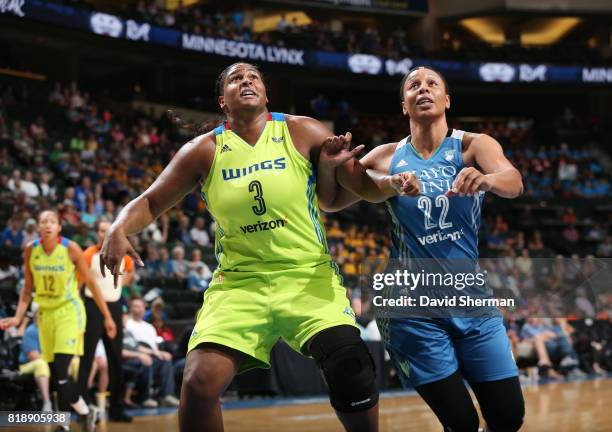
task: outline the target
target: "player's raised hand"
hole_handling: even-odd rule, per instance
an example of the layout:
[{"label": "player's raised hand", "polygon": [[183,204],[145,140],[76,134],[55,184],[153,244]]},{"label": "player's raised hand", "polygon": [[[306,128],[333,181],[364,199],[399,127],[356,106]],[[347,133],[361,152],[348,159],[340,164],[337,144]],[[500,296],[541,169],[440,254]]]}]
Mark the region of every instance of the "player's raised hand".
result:
[{"label": "player's raised hand", "polygon": [[119,229],[114,229],[110,228],[105,237],[100,253],[100,271],[103,277],[105,277],[105,268],[108,268],[114,277],[114,283],[115,289],[118,285],[118,279],[121,274],[120,268],[123,260],[126,255],[130,256],[138,266],[144,266],[142,260],[129,241],[126,235]]},{"label": "player's raised hand", "polygon": [[392,188],[396,191],[398,195],[403,196],[418,196],[420,193],[420,184],[415,174],[408,172],[398,173],[388,177]]},{"label": "player's raised hand", "polygon": [[360,145],[351,150],[350,149],[352,137],[352,133],[348,132],[345,135],[333,136],[326,139],[321,149],[320,156],[320,163],[323,163],[333,167],[337,167],[359,154],[364,149],[365,145]]},{"label": "player's raised hand", "polygon": [[473,167],[466,167],[460,171],[455,180],[451,189],[444,194],[448,197],[451,197],[456,195],[463,196],[473,196],[480,191],[489,191],[491,188],[489,177]]}]

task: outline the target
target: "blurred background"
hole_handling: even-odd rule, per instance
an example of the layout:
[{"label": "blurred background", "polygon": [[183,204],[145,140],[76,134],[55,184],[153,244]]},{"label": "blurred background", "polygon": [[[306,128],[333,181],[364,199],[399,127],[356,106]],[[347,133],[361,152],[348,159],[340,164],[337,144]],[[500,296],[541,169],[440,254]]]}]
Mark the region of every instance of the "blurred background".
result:
[{"label": "blurred background", "polygon": [[[164,0],[117,1],[21,0],[0,3],[0,316],[12,315],[23,280],[21,251],[26,243],[37,237],[35,217],[44,208],[59,208],[64,234],[85,248],[97,242],[94,224],[100,218],[113,219],[124,205],[148,187],[180,146],[193,137],[193,129],[176,127],[165,113],[169,108],[191,125],[216,124],[222,120],[215,94],[215,80],[223,67],[240,60],[259,64],[267,82],[270,110],[312,116],[327,123],[336,133],[353,132],[353,142],[371,148],[410,134],[399,103],[399,81],[412,66],[431,65],[444,74],[450,84],[451,108],[448,114],[451,127],[489,134],[497,139],[523,176],[525,195],[512,201],[487,195],[479,246],[483,257],[503,258],[506,278],[501,283],[521,292],[555,276],[558,296],[563,296],[563,285],[576,286],[595,259],[612,257],[612,141],[612,3],[598,0],[483,0],[464,2],[449,0],[188,1]],[[148,320],[156,327],[163,347],[171,353],[179,386],[188,335],[215,265],[214,225],[195,189],[183,201],[132,241],[146,264],[123,290],[122,302],[144,296]],[[559,338],[571,350],[552,360],[560,376],[581,379],[612,372],[612,297],[604,293],[597,300],[584,293],[564,320],[530,322],[530,315],[546,316],[547,294],[526,307],[507,312],[508,329],[518,359],[524,360],[524,383],[539,381],[528,369],[539,361],[532,347],[532,328],[562,328]],[[325,214],[328,242],[345,278],[345,282],[357,319],[383,373],[379,384],[386,390],[400,387],[380,343],[367,290],[361,288],[360,272],[383,271],[390,250],[389,224],[384,207],[361,203],[337,214]],[[240,376],[227,393],[230,401],[255,396],[298,396],[323,394],[325,389],[315,366],[280,344],[275,348],[273,369]],[[33,383],[11,374],[24,328],[2,337],[0,385],[8,389],[23,386],[33,391],[17,395],[1,391],[0,409],[31,409],[40,403]],[[576,262],[545,272],[533,271],[532,258],[558,258]],[[560,365],[568,354],[576,361],[569,367]]]}]

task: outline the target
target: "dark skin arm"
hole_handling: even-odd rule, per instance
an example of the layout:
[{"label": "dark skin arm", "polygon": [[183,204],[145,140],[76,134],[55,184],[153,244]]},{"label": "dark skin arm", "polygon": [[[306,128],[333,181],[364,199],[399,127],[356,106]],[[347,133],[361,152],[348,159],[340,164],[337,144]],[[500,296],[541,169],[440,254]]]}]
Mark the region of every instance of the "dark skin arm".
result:
[{"label": "dark skin arm", "polygon": [[382,202],[395,195],[401,195],[414,196],[419,194],[420,186],[414,174],[410,173],[396,174],[392,176],[388,175],[390,162],[398,143],[390,143],[376,147],[359,161],[353,158],[341,165],[337,171],[337,178],[340,185],[356,195],[370,202]]},{"label": "dark skin arm", "polygon": [[146,191],[127,205],[120,213],[108,231],[100,252],[100,271],[104,275],[106,265],[115,277],[115,286],[120,274],[120,264],[125,255],[132,257],[137,264],[142,266],[143,262],[126,237],[143,230],[164,212],[178,203],[188,193],[193,189],[194,185],[207,176],[214,158],[215,146],[214,136],[212,132],[198,137],[184,145],[176,154],[160,175]]},{"label": "dark skin arm", "polygon": [[[364,146],[359,146],[349,151],[350,141],[350,134],[345,135],[342,139],[337,139],[329,128],[319,121],[308,117],[287,115],[286,119],[295,147],[299,153],[317,167],[317,196],[320,208],[325,211],[336,211],[346,207],[361,199],[337,184],[335,174],[335,168],[360,152]],[[344,150],[331,155],[321,151],[325,145],[333,145]]]},{"label": "dark skin arm", "polygon": [[486,134],[467,133],[463,140],[463,158],[467,167],[461,170],[456,178],[452,189],[445,195],[450,196],[457,194],[461,196],[468,195],[473,195],[480,191],[488,191],[505,198],[515,198],[523,193],[523,187],[521,174],[503,154],[503,150],[498,141]]}]

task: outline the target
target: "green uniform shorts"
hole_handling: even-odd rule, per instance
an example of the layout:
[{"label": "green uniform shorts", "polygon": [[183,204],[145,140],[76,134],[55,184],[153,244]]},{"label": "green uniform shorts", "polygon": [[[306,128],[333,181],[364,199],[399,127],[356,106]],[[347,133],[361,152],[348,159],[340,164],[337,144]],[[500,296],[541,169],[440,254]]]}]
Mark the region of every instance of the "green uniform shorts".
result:
[{"label": "green uniform shorts", "polygon": [[305,345],[315,335],[322,330],[339,325],[355,325],[355,316],[333,263],[328,262],[314,267],[304,267],[272,272],[229,272],[215,271],[212,281],[204,296],[204,303],[197,315],[197,321],[189,342],[188,351],[192,350],[202,343],[213,343],[232,348],[248,355],[238,371],[240,373],[255,367],[270,368],[269,357],[274,344],[282,337],[295,351],[308,355]]}]

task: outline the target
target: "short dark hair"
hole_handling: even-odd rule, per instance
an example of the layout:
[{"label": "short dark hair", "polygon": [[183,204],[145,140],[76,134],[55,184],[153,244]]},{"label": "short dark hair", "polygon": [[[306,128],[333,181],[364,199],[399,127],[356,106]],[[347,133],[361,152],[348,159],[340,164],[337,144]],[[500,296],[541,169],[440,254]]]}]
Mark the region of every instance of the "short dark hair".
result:
[{"label": "short dark hair", "polygon": [[226,67],[219,75],[216,81],[215,89],[216,91],[216,96],[218,97],[223,95],[223,88],[227,77],[231,69],[240,64],[246,65],[254,69],[259,75],[265,87],[265,82],[263,74],[260,70],[258,66],[250,63],[242,62],[236,62]]},{"label": "short dark hair", "polygon": [[436,69],[432,67],[422,65],[424,66],[417,66],[410,69],[404,76],[401,81],[399,92],[400,96],[400,101],[404,101],[404,86],[410,74],[416,70],[421,69],[427,69],[432,71],[438,75],[444,83],[446,95],[450,95],[450,89],[448,83],[446,79],[442,73]]}]

